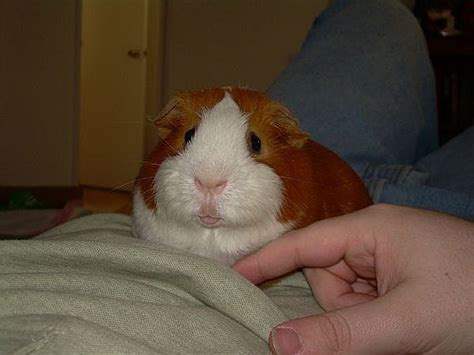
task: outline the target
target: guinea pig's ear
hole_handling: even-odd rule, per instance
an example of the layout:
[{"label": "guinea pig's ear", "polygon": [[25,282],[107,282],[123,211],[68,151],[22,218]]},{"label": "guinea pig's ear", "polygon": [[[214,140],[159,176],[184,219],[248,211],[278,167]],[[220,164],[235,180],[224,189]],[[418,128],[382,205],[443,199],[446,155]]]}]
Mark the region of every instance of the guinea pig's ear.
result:
[{"label": "guinea pig's ear", "polygon": [[276,104],[276,109],[274,114],[274,118],[273,125],[277,128],[281,135],[283,135],[288,143],[292,146],[296,148],[301,148],[310,138],[309,134],[301,130],[299,123],[297,120],[286,107],[280,104]]},{"label": "guinea pig's ear", "polygon": [[160,113],[157,118],[153,121],[154,125],[158,128],[158,134],[161,139],[165,139],[173,129],[174,125],[173,124],[173,119],[175,118],[177,111],[178,101],[177,97],[173,97],[165,106]]}]

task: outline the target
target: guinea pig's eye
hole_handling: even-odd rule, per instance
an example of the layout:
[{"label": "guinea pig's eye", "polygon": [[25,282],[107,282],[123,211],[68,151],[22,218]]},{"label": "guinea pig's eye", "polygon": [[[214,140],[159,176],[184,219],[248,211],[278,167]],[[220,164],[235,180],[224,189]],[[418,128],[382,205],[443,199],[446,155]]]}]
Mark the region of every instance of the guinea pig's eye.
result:
[{"label": "guinea pig's eye", "polygon": [[261,152],[262,144],[260,139],[255,133],[251,132],[249,138],[249,147],[252,153],[257,154]]},{"label": "guinea pig's eye", "polygon": [[189,130],[185,133],[185,138],[184,136],[185,141],[185,145],[187,145],[192,139],[195,133],[195,127],[193,127],[193,128]]}]

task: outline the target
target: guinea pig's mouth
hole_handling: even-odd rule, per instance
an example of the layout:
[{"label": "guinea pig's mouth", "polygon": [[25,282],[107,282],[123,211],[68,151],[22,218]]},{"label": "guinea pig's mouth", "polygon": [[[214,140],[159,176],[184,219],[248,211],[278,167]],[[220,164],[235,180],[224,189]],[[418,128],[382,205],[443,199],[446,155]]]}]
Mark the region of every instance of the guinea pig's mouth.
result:
[{"label": "guinea pig's mouth", "polygon": [[218,224],[219,222],[223,220],[222,218],[206,215],[204,216],[200,215],[198,216],[201,223],[207,226],[214,226]]}]

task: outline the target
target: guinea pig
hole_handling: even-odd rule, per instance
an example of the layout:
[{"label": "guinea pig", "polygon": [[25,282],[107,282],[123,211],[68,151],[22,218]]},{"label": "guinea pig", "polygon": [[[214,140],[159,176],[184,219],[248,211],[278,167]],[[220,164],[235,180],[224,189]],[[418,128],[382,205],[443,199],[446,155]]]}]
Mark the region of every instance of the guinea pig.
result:
[{"label": "guinea pig", "polygon": [[250,89],[225,87],[178,93],[167,105],[155,123],[158,129],[159,142],[143,165],[136,180],[133,197],[133,232],[137,237],[158,242],[217,260],[230,265],[288,231],[308,225],[319,220],[344,214],[363,208],[371,204],[371,199],[363,183],[351,167],[334,153],[310,139],[309,135],[301,130],[298,123],[286,107],[261,93]]}]

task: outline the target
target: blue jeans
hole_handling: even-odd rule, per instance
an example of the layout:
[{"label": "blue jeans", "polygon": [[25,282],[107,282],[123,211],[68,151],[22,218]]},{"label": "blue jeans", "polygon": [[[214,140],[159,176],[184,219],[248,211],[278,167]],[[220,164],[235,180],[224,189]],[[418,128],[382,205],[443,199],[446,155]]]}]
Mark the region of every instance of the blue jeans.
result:
[{"label": "blue jeans", "polygon": [[315,140],[327,146],[349,162],[366,183],[375,202],[384,202],[437,210],[469,219],[474,219],[474,139],[474,126],[440,148],[438,140],[435,88],[434,77],[423,34],[415,18],[402,4],[394,0],[337,0],[314,23],[299,54],[272,85],[269,90],[270,96],[286,104],[299,120],[303,129],[310,133]]}]

